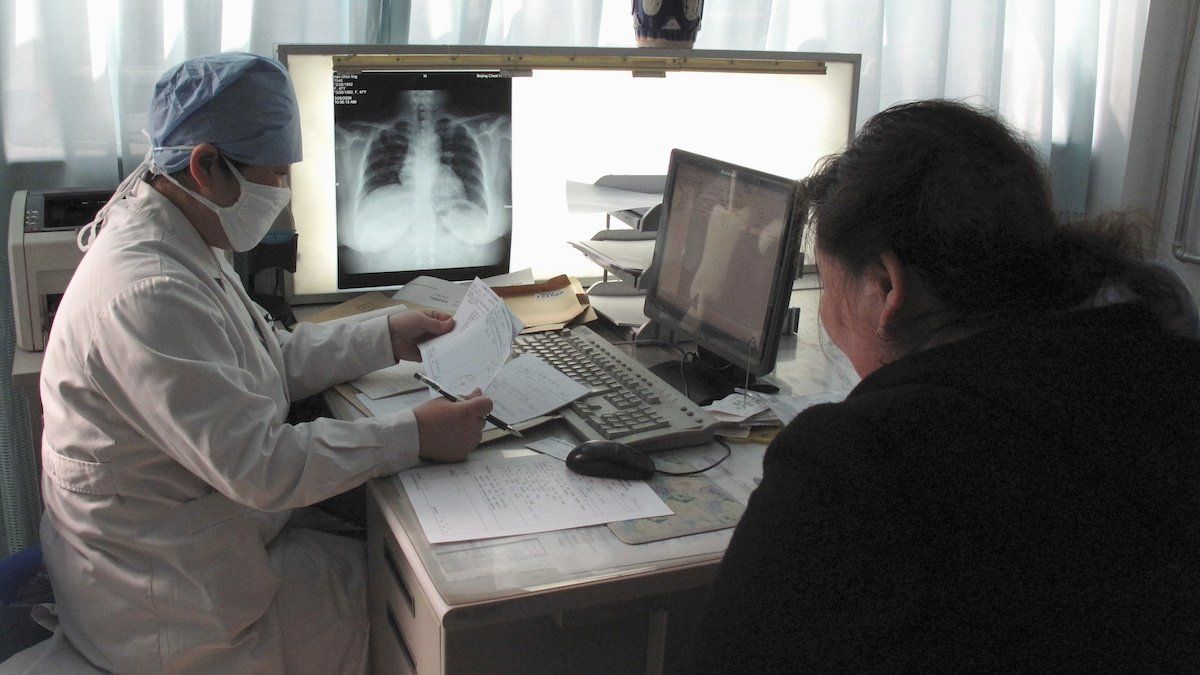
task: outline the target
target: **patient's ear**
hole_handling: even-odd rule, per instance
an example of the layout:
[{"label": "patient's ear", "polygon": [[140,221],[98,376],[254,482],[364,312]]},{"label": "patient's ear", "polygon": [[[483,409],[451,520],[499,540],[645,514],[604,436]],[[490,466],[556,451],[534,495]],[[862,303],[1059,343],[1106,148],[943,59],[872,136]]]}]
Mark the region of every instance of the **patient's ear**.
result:
[{"label": "patient's ear", "polygon": [[889,327],[898,319],[908,302],[909,285],[907,271],[893,251],[885,251],[880,254],[879,263],[870,269],[868,283],[872,284],[872,291],[878,296],[879,322],[878,330],[882,333],[886,333]]}]

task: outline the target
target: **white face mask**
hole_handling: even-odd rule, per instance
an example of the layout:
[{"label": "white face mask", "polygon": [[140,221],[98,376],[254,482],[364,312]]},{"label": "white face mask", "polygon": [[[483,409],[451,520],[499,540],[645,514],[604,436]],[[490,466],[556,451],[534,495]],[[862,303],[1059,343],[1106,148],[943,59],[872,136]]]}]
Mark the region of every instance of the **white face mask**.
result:
[{"label": "white face mask", "polygon": [[289,203],[291,196],[290,188],[264,185],[247,181],[229,160],[222,157],[239,182],[240,196],[232,206],[224,207],[218,205],[185,187],[168,174],[162,175],[217,214],[222,228],[233,250],[237,252],[249,251],[262,240],[284,207]]}]

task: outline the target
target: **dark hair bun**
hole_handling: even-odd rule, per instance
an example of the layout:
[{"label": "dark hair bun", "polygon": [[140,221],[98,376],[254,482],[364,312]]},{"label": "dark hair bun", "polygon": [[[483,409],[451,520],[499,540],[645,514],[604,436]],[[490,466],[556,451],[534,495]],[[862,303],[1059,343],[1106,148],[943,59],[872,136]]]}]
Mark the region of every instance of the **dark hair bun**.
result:
[{"label": "dark hair bun", "polygon": [[871,118],[843,154],[827,159],[808,183],[817,244],[823,253],[837,258],[852,274],[858,272],[889,250],[915,274],[946,312],[961,322],[984,321],[1067,307],[1079,302],[1108,278],[1120,273],[1129,245],[1115,228],[1102,232],[1059,226],[1042,164],[1028,144],[994,115],[954,101],[931,100],[894,106]]}]

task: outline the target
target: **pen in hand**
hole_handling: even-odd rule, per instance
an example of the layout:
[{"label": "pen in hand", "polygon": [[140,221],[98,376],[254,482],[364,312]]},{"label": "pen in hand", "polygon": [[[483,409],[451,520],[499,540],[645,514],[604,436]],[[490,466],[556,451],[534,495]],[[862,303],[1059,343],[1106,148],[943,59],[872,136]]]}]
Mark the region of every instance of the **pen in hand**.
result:
[{"label": "pen in hand", "polygon": [[[451,401],[460,402],[464,401],[465,399],[448,391],[439,384],[423,374],[418,372],[413,374],[415,378],[433,389],[443,397]],[[513,427],[497,418],[493,415],[489,413],[485,418],[487,421],[519,438],[523,438],[523,435]]]}]

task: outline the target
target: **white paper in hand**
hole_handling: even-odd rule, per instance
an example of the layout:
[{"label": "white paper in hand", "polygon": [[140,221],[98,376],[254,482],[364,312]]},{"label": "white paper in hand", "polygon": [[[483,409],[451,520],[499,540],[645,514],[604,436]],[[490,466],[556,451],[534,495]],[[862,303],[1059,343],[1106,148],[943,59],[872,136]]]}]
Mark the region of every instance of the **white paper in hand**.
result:
[{"label": "white paper in hand", "polygon": [[419,347],[427,375],[455,394],[465,395],[476,389],[485,390],[510,356],[513,339],[524,327],[503,302],[487,285],[477,278],[470,286],[454,316],[456,325],[451,332],[424,342]]}]

